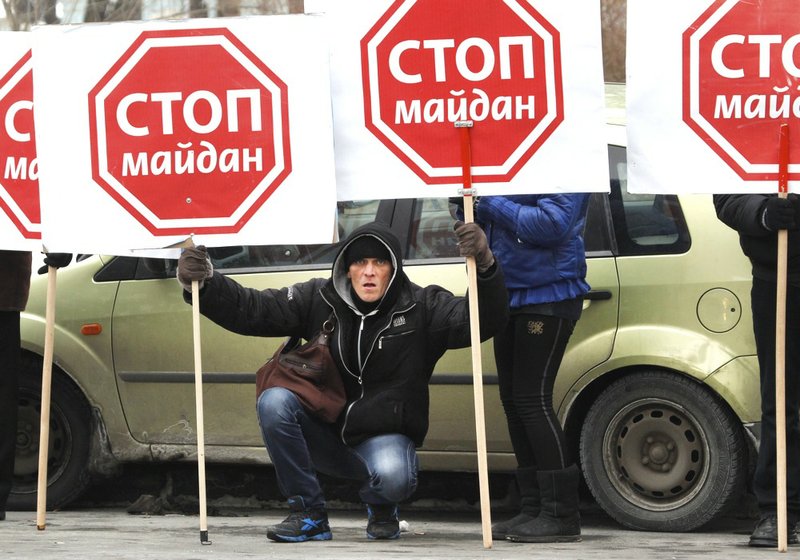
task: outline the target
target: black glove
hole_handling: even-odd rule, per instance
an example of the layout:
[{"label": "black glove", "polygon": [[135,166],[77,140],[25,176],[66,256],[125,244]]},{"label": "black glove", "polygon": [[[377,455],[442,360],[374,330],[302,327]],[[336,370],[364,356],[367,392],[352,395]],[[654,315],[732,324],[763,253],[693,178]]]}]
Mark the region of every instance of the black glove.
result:
[{"label": "black glove", "polygon": [[466,224],[462,221],[457,221],[454,226],[455,233],[458,238],[458,243],[460,255],[466,257],[474,257],[476,261],[476,266],[479,272],[484,272],[490,268],[494,263],[494,258],[489,248],[487,239],[482,229],[476,223],[470,223]]},{"label": "black glove", "polygon": [[205,279],[213,276],[213,266],[208,255],[208,251],[204,245],[195,246],[183,250],[178,261],[176,276],[179,282],[186,291],[191,291],[192,281],[198,281],[198,287],[202,289]]},{"label": "black glove", "polygon": [[66,267],[72,260],[72,253],[45,253],[44,263],[46,264],[38,269],[38,274],[43,274],[48,271],[48,267],[59,268]]},{"label": "black glove", "polygon": [[767,198],[763,206],[761,217],[761,223],[768,231],[777,231],[782,229],[791,230],[797,229],[798,225],[798,207],[800,207],[796,195],[792,194],[785,198],[775,196]]}]

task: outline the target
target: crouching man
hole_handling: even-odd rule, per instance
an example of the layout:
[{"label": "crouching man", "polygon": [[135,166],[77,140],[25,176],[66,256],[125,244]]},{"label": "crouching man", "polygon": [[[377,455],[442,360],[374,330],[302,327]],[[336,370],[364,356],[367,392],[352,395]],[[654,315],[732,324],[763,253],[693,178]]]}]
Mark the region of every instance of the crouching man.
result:
[{"label": "crouching man", "polygon": [[[281,543],[332,539],[325,499],[316,473],[360,481],[360,496],[368,512],[367,538],[374,539],[395,539],[399,537],[398,504],[411,497],[417,486],[418,460],[415,449],[422,445],[428,429],[429,405],[428,383],[437,360],[449,349],[470,346],[469,301],[435,285],[420,288],[404,274],[399,240],[386,226],[372,222],[354,231],[343,243],[333,263],[331,279],[314,279],[282,289],[247,289],[214,271],[204,246],[185,250],[179,259],[177,276],[188,302],[193,279],[201,283],[200,312],[227,330],[246,335],[271,337],[295,335],[310,340],[333,313],[336,325],[330,348],[345,385],[348,402],[336,423],[327,423],[308,413],[292,391],[278,387],[267,389],[258,396],[257,413],[265,445],[274,466],[281,493],[287,498],[291,514],[282,522],[267,529],[267,538]],[[455,223],[461,256],[475,256],[478,273],[478,294],[482,341],[491,337],[505,325],[508,317],[507,293],[502,272],[489,249],[485,235],[476,224]]]}]

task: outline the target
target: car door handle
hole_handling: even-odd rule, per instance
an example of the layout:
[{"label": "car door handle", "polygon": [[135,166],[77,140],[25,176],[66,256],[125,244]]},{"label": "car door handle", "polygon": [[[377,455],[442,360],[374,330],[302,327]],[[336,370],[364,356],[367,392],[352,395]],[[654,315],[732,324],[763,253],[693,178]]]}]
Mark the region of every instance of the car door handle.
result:
[{"label": "car door handle", "polygon": [[593,301],[598,300],[608,300],[612,298],[612,294],[611,291],[605,290],[592,290],[584,296],[584,299]]}]

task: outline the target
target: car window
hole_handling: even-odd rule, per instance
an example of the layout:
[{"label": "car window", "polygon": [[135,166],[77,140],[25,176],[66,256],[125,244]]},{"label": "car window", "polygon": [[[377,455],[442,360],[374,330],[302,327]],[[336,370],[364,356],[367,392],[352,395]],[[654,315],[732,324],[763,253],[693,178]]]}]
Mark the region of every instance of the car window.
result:
[{"label": "car window", "polygon": [[609,158],[611,185],[610,203],[619,255],[673,254],[686,252],[690,246],[690,238],[688,228],[677,196],[658,194],[635,194],[627,192],[626,152],[624,148],[617,146],[609,146]]},{"label": "car window", "polygon": [[[611,194],[595,193],[591,195],[584,236],[587,256],[652,254],[685,252],[689,246],[689,234],[677,197],[672,195],[631,194],[627,192],[626,153],[622,146],[609,146],[609,161]],[[398,233],[406,245],[405,260],[458,259],[459,255],[455,237],[452,231],[453,221],[447,197],[394,201],[386,200],[346,201],[337,203],[337,227],[339,239],[343,239],[361,225],[378,220],[388,223],[401,222]],[[338,242],[312,245],[289,244],[285,245],[231,246],[210,248],[209,253],[216,271],[229,273],[287,269],[301,266],[305,268],[329,268],[338,250]],[[135,270],[121,266],[126,262],[119,259],[118,266],[111,266],[100,280],[143,279],[174,276],[176,260],[132,259]],[[613,228],[609,223],[608,216],[612,216]]]},{"label": "car window", "polygon": [[[448,200],[443,198],[418,199],[410,227],[407,254],[407,259],[458,258],[459,254],[456,239],[452,229],[454,221],[450,211]],[[584,233],[587,253],[610,254],[613,250],[613,237],[609,224],[608,198],[606,193],[595,193],[591,195]]]},{"label": "car window", "polygon": [[[224,272],[230,272],[253,268],[264,269],[323,264],[328,265],[332,263],[338,248],[338,244],[302,244],[237,246],[209,248],[209,254],[215,269]],[[337,226],[339,239],[343,239],[353,231],[362,225],[376,220],[380,203],[379,199],[366,201],[350,201],[337,203]]]},{"label": "car window", "polygon": [[[452,231],[454,220],[450,212],[448,200],[443,198],[418,199],[410,229],[406,259],[459,258],[459,253],[456,238]],[[612,251],[612,235],[609,228],[607,195],[603,193],[596,193],[591,196],[585,230],[587,252],[608,253]]]},{"label": "car window", "polygon": [[414,215],[411,222],[406,256],[406,260],[459,257],[456,237],[453,232],[454,219],[451,214],[448,199],[444,198],[419,199],[415,206]]},{"label": "car window", "polygon": [[608,197],[607,193],[592,193],[590,198],[584,230],[584,235],[585,249],[587,257],[598,256],[608,256],[616,253],[615,249],[613,245],[613,236],[610,226],[610,221],[608,217],[610,213]]}]

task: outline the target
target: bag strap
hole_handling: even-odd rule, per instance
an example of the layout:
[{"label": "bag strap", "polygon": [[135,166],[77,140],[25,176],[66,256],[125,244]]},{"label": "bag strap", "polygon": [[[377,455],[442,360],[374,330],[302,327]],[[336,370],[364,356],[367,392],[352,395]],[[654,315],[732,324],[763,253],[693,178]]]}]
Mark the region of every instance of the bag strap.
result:
[{"label": "bag strap", "polygon": [[325,334],[330,335],[334,331],[336,322],[335,316],[332,311],[329,317],[325,322],[324,320],[321,331]]},{"label": "bag strap", "polygon": [[[328,319],[324,321],[321,329],[311,340],[319,339],[320,335],[324,336],[326,338],[330,338],[330,335],[334,332],[336,321],[335,316],[332,312]],[[300,336],[291,336],[286,338],[284,344],[279,353],[284,354],[293,350],[298,346],[299,346],[302,340]]]}]

